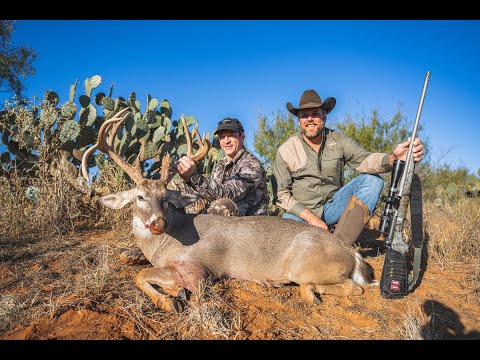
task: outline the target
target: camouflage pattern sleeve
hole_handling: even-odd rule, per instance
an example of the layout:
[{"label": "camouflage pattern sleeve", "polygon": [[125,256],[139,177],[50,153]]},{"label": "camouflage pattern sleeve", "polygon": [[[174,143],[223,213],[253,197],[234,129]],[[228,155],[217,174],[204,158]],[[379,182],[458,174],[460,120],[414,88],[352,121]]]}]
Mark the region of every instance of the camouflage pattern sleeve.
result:
[{"label": "camouflage pattern sleeve", "polygon": [[257,159],[249,156],[245,156],[234,166],[233,171],[229,171],[228,166],[221,161],[217,164],[209,178],[201,176],[199,181],[195,188],[199,195],[210,201],[220,198],[228,198],[235,202],[238,202],[253,192],[262,182],[265,175],[260,163]]}]

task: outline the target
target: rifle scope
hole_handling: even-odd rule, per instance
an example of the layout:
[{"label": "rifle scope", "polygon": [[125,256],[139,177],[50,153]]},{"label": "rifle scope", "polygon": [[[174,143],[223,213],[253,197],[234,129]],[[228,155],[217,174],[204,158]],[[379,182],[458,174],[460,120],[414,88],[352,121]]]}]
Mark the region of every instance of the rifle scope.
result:
[{"label": "rifle scope", "polygon": [[390,223],[392,219],[392,215],[393,209],[391,208],[397,209],[400,202],[400,198],[396,195],[398,190],[397,186],[400,179],[405,166],[405,161],[401,160],[395,160],[392,167],[391,178],[391,182],[389,190],[388,196],[382,196],[382,201],[386,203],[383,215],[381,216],[381,220],[379,228],[379,231],[384,234],[389,234]]}]

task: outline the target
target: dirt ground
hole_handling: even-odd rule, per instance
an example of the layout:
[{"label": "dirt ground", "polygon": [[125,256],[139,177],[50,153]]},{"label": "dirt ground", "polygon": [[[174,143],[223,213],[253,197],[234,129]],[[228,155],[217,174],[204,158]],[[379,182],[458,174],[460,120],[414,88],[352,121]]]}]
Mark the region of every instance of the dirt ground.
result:
[{"label": "dirt ground", "polygon": [[[281,339],[351,339],[358,340],[381,339],[480,339],[480,297],[478,265],[456,264],[442,267],[438,264],[426,264],[426,271],[422,273],[420,285],[414,292],[402,299],[388,300],[381,297],[379,286],[367,286],[364,295],[353,297],[322,296],[323,302],[317,305],[306,305],[299,295],[298,287],[268,288],[254,283],[228,279],[201,287],[198,297],[192,296],[186,311],[180,314],[164,313],[153,306],[150,301],[134,284],[134,277],[145,265],[126,265],[120,261],[120,254],[125,250],[135,248],[133,237],[128,231],[99,231],[21,242],[5,241],[0,243],[0,339],[76,339],[80,340],[97,339],[250,339],[254,340]],[[362,253],[375,272],[375,278],[379,280],[384,257],[376,231],[365,230],[360,239]]]}]

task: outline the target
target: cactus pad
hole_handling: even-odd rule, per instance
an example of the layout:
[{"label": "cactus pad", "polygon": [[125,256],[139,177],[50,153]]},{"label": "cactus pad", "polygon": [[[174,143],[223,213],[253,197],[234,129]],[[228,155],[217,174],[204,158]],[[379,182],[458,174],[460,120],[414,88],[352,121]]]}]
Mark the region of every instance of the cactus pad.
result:
[{"label": "cactus pad", "polygon": [[106,109],[110,111],[113,111],[115,107],[115,100],[112,99],[114,98],[108,97],[104,97],[102,100],[102,106]]},{"label": "cactus pad", "polygon": [[99,75],[94,75],[90,80],[92,89],[96,88],[101,84],[102,80],[101,76]]},{"label": "cactus pad", "polygon": [[164,126],[160,126],[154,131],[152,139],[153,143],[157,144],[158,143],[165,137],[165,128]]},{"label": "cactus pad", "polygon": [[63,142],[72,141],[76,139],[80,132],[80,124],[77,122],[73,120],[69,120],[62,125],[59,136],[60,141]]},{"label": "cactus pad", "polygon": [[45,129],[47,129],[51,127],[55,122],[57,118],[57,115],[54,109],[50,108],[43,108],[40,113],[40,125]]},{"label": "cactus pad", "polygon": [[96,108],[91,104],[89,104],[86,108],[82,108],[79,113],[80,120],[80,124],[88,126],[92,126],[96,119],[97,111],[96,113]]},{"label": "cactus pad", "polygon": [[79,101],[82,107],[85,108],[89,106],[90,104],[90,97],[86,95],[82,95],[79,97]]},{"label": "cactus pad", "polygon": [[455,195],[457,191],[457,187],[456,184],[452,183],[450,183],[445,190],[445,193],[449,196],[453,196]]},{"label": "cactus pad", "polygon": [[44,99],[47,104],[51,106],[55,106],[57,105],[59,101],[59,97],[57,93],[51,90],[47,90],[45,94],[45,98]]},{"label": "cactus pad", "polygon": [[27,147],[31,148],[34,144],[34,137],[29,133],[31,132],[26,131],[25,133],[24,131],[22,138],[23,142],[27,145]]},{"label": "cactus pad", "polygon": [[75,97],[76,89],[77,83],[78,85],[78,81],[77,79],[74,85],[73,83],[70,87],[69,98],[69,102],[72,102],[73,104]]},{"label": "cactus pad", "polygon": [[8,152],[3,152],[0,156],[0,162],[4,164],[10,164],[11,159],[10,158],[10,153]]},{"label": "cactus pad", "polygon": [[72,102],[68,102],[64,104],[61,109],[61,113],[62,117],[70,119],[72,119],[74,118],[77,111],[77,109],[76,105]]},{"label": "cactus pad", "polygon": [[152,110],[154,110],[158,107],[159,103],[158,99],[154,98],[150,100],[148,104],[148,110],[154,111]]},{"label": "cactus pad", "polygon": [[96,94],[94,100],[95,104],[99,105],[99,106],[103,105],[102,100],[106,97],[105,93],[101,92],[100,92]]}]

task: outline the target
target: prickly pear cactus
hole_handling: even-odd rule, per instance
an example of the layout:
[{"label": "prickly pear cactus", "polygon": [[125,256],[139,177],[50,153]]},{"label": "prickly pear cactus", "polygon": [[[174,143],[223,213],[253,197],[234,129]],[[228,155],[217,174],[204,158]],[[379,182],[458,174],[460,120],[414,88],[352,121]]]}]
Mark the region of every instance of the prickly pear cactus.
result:
[{"label": "prickly pear cactus", "polygon": [[446,200],[451,203],[458,199],[458,196],[459,192],[457,184],[453,183],[449,183],[445,189],[445,192],[444,190]]},{"label": "prickly pear cactus", "polygon": [[[161,160],[167,153],[174,161],[186,153],[186,141],[182,121],[172,119],[172,108],[166,98],[161,101],[149,94],[143,108],[134,91],[127,97],[113,97],[113,82],[108,92],[92,92],[102,84],[102,76],[96,75],[84,80],[85,93],[77,95],[78,80],[71,86],[67,101],[57,108],[60,98],[53,90],[46,91],[44,99],[41,104],[32,106],[27,111],[13,110],[0,112],[0,122],[1,142],[6,145],[8,152],[4,152],[0,158],[1,164],[23,164],[19,168],[37,171],[41,162],[44,169],[55,157],[59,149],[68,161],[79,167],[83,153],[96,142],[99,130],[104,121],[110,118],[123,108],[130,107],[131,111],[120,128],[114,141],[115,150],[132,164],[141,153],[140,161],[145,163],[147,178],[158,176],[161,165]],[[208,176],[214,165],[223,155],[218,143],[213,140],[214,145],[198,168]],[[111,160],[95,155],[88,160],[88,167]],[[193,116],[181,116],[185,118],[190,131],[198,127],[198,123]],[[210,138],[210,132],[203,136]],[[199,146],[194,145],[194,152]]]},{"label": "prickly pear cactus", "polygon": [[103,105],[104,110],[113,111],[115,107],[115,100],[110,97],[103,97],[101,101],[102,107]]},{"label": "prickly pear cactus", "polygon": [[84,85],[86,94],[86,96],[90,97],[91,95],[92,90],[96,88],[100,85],[102,80],[101,76],[97,75],[96,75],[91,78],[87,78],[85,81]]},{"label": "prickly pear cactus", "polygon": [[79,121],[81,125],[90,126],[92,126],[96,119],[97,113],[96,109],[92,104],[88,104],[88,106],[82,108],[79,113],[80,118]]},{"label": "prickly pear cactus", "polygon": [[57,112],[55,108],[47,107],[43,107],[40,112],[40,124],[43,129],[47,129],[53,126],[53,124],[57,121],[58,115],[57,117]]},{"label": "prickly pear cactus", "polygon": [[73,120],[69,120],[62,125],[59,135],[59,138],[62,143],[69,141],[74,141],[78,136],[80,132],[80,124],[77,122]]},{"label": "prickly pear cactus", "polygon": [[57,93],[51,90],[47,90],[44,97],[44,101],[46,105],[54,107],[57,105],[59,101],[59,97]]},{"label": "prickly pear cactus", "polygon": [[148,104],[148,110],[153,111],[158,107],[159,103],[159,101],[158,100],[154,98],[155,99],[151,99]]},{"label": "prickly pear cactus", "polygon": [[69,119],[73,119],[74,118],[77,111],[77,109],[76,105],[72,102],[69,101],[63,105],[61,109],[61,113],[62,117]]}]

